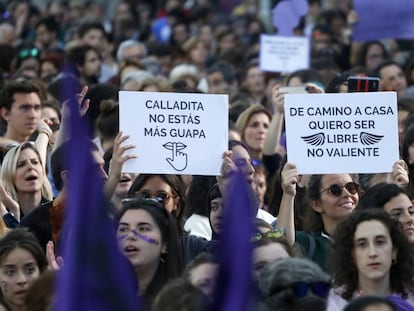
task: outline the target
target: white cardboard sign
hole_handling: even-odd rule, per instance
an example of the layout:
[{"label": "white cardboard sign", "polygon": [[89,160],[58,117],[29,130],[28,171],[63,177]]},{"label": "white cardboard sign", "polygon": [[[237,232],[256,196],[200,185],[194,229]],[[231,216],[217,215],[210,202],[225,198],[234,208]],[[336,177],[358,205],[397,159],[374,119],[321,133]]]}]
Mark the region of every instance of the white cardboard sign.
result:
[{"label": "white cardboard sign", "polygon": [[222,153],[228,149],[228,95],[188,93],[144,92],[120,91],[119,95],[120,111],[120,129],[125,134],[130,135],[129,139],[124,143],[138,146],[132,153],[139,155],[137,159],[127,161],[124,166],[124,172],[173,174],[219,175],[222,162]]},{"label": "white cardboard sign", "polygon": [[286,140],[288,161],[296,164],[300,174],[358,173],[374,173],[391,172],[393,163],[399,159],[397,97],[395,92],[372,92],[368,93],[320,94],[285,94]]},{"label": "white cardboard sign", "polygon": [[309,38],[305,37],[288,37],[269,35],[261,34],[260,53],[260,66],[261,70],[271,72],[292,72],[299,69],[305,69],[309,67],[310,57],[310,49]]}]

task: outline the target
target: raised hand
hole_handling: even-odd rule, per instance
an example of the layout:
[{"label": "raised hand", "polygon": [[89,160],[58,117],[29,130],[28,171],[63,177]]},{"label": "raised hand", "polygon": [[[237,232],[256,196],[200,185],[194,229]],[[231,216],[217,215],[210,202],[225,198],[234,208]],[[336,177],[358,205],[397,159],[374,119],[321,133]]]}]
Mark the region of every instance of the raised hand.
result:
[{"label": "raised hand", "polygon": [[[0,181],[0,195],[1,209],[3,209],[3,213],[7,213],[7,211],[14,215],[17,221],[20,221],[20,207],[17,201],[15,201],[5,189],[1,180]],[[4,208],[5,209],[7,210],[5,212]]]}]

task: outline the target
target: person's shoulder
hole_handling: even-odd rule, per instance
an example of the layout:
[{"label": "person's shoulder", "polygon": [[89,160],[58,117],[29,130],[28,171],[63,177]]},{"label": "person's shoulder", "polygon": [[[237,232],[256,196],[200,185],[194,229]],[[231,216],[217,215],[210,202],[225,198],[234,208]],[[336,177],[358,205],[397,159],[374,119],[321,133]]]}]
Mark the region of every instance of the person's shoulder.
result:
[{"label": "person's shoulder", "polygon": [[327,301],[327,310],[332,311],[340,311],[344,309],[344,308],[349,302],[345,300],[342,296],[342,294],[344,291],[344,289],[340,287],[335,287],[337,288],[332,288],[329,293]]},{"label": "person's shoulder", "polygon": [[53,201],[49,201],[44,203],[43,203],[39,206],[31,211],[30,213],[24,216],[21,220],[21,225],[26,225],[24,224],[30,223],[34,221],[37,222],[38,220],[46,217],[47,219],[50,215],[49,209],[53,206]]}]

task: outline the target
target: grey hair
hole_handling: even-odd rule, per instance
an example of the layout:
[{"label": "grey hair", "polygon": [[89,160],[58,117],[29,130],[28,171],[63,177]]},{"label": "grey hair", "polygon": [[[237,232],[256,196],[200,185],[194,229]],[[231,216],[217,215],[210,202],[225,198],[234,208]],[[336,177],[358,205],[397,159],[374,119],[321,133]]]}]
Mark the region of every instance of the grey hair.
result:
[{"label": "grey hair", "polygon": [[124,50],[128,48],[133,46],[137,46],[143,50],[144,52],[144,57],[146,57],[148,52],[146,45],[138,41],[132,39],[128,39],[120,43],[117,50],[117,55],[116,55],[118,63],[120,63],[124,60],[123,58],[123,54]]},{"label": "grey hair", "polygon": [[199,78],[199,72],[196,66],[191,64],[180,64],[176,66],[170,71],[169,78],[172,82],[174,82],[178,80],[184,76],[189,75]]},{"label": "grey hair", "polygon": [[132,80],[133,81],[138,85],[140,83],[145,79],[150,78],[148,77],[153,77],[153,74],[150,72],[143,70],[135,70],[122,77],[121,82],[121,86],[123,86],[128,82]]},{"label": "grey hair", "polygon": [[[289,286],[296,282],[303,282],[307,283],[318,282],[331,282],[331,277],[325,272],[315,263],[305,258],[288,257],[274,262],[266,266],[260,274],[258,280],[258,285],[262,296],[266,302],[267,306],[271,308],[277,308],[277,310],[289,310],[293,301],[297,306],[301,305],[304,307],[309,304],[314,304],[312,310],[317,310],[324,307],[325,302],[322,298],[310,296],[301,298],[295,298]],[[281,289],[274,293],[276,288]]]}]

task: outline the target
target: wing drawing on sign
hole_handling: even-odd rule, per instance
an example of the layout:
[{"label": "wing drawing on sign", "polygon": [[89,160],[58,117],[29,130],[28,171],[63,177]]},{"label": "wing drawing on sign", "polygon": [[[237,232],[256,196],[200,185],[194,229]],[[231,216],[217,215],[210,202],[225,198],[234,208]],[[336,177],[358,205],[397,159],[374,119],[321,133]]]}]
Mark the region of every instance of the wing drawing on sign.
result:
[{"label": "wing drawing on sign", "polygon": [[180,142],[168,142],[163,145],[163,147],[171,151],[171,157],[167,157],[166,160],[176,171],[183,171],[187,166],[187,154],[180,150],[184,150],[187,146],[184,144]]},{"label": "wing drawing on sign", "polygon": [[385,136],[381,135],[377,135],[365,132],[361,132],[360,135],[360,140],[363,145],[372,145],[377,143],[382,140],[382,138]]},{"label": "wing drawing on sign", "polygon": [[325,140],[325,134],[322,132],[307,136],[301,136],[301,137],[305,142],[314,146],[320,146],[324,144]]}]

